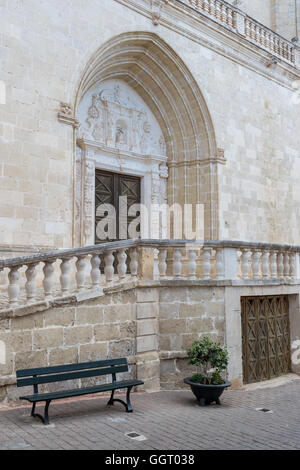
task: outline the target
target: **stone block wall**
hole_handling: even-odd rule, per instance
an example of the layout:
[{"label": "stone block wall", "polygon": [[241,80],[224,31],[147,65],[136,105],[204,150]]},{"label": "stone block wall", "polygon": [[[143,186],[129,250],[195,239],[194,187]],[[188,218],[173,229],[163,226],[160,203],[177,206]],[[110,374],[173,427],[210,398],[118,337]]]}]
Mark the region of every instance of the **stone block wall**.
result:
[{"label": "stone block wall", "polygon": [[[1,313],[0,326],[0,340],[6,344],[6,365],[0,364],[0,399],[17,400],[20,394],[16,387],[15,371],[21,369],[122,357],[128,357],[129,372],[122,377],[137,377],[146,383],[138,390],[155,391],[161,389],[177,389],[183,387],[183,378],[191,373],[192,369],[187,364],[186,349],[190,347],[194,339],[205,333],[224,344],[224,317],[223,288],[189,287],[170,286],[137,287],[108,293],[100,297],[80,302],[75,300],[64,304],[49,305],[42,303]],[[89,386],[104,380],[99,378],[82,380],[81,386]],[[41,390],[54,390],[67,385],[59,384],[44,385]],[[74,380],[73,387],[79,386]]]},{"label": "stone block wall", "polygon": [[[15,382],[14,373],[19,369],[89,361],[119,357],[129,357],[130,368],[128,374],[123,374],[124,377],[136,374],[133,357],[136,351],[136,307],[134,290],[125,292],[109,295],[89,301],[42,309],[19,317],[8,317],[1,320],[0,325],[0,340],[6,344],[6,365],[0,365],[0,397],[3,398],[7,395],[10,400],[19,395],[14,386],[6,389],[4,385]],[[96,383],[95,379],[82,381],[82,386]],[[52,384],[52,389],[60,385]]]},{"label": "stone block wall", "polygon": [[162,389],[178,389],[184,387],[183,378],[195,373],[195,367],[189,366],[187,361],[186,350],[189,349],[193,341],[204,335],[208,335],[214,340],[224,344],[225,309],[224,308],[224,288],[196,287],[181,287],[179,288],[160,288],[160,295],[159,336],[161,356],[160,384]]}]

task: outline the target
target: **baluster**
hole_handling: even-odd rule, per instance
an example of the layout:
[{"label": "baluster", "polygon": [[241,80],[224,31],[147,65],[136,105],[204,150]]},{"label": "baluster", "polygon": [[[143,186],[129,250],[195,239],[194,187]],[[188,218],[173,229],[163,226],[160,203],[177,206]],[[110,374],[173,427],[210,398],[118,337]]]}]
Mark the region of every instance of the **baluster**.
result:
[{"label": "baluster", "polygon": [[260,27],[257,25],[255,25],[255,41],[258,43],[260,43]]},{"label": "baluster", "polygon": [[203,0],[203,10],[208,13],[209,13],[209,4],[208,0]]},{"label": "baluster", "polygon": [[264,28],[262,28],[261,31],[261,44],[264,48],[265,46],[266,36],[266,32]]},{"label": "baluster", "polygon": [[275,45],[274,41],[275,39],[274,34],[273,36],[270,32],[270,50],[271,52],[275,52]]},{"label": "baluster", "polygon": [[232,10],[229,7],[228,10],[227,16],[228,20],[228,26],[233,27],[234,25],[234,18],[233,14],[234,14]]},{"label": "baluster", "polygon": [[290,46],[289,49],[290,50],[289,59],[292,63],[295,63],[295,50],[293,46]]},{"label": "baluster", "polygon": [[248,249],[244,249],[242,250],[241,261],[241,266],[242,278],[244,279],[248,279],[249,277],[249,251]]},{"label": "baluster", "polygon": [[209,0],[209,14],[213,16],[215,15],[215,0]]},{"label": "baluster", "polygon": [[77,291],[80,292],[80,291],[84,290],[85,286],[86,268],[86,256],[78,256],[77,258],[76,267],[77,271],[76,273]]},{"label": "baluster", "polygon": [[284,254],[284,277],[289,277],[290,271],[290,263],[289,254],[290,253],[286,252]]},{"label": "baluster", "polygon": [[265,31],[265,39],[264,44],[267,50],[268,49],[269,51],[270,47],[270,33],[267,31]]},{"label": "baluster", "polygon": [[20,266],[17,266],[10,268],[10,271],[8,275],[9,283],[8,289],[8,293],[9,301],[10,305],[14,305],[18,304],[18,301],[20,289],[19,280],[20,280],[20,276],[19,272]]},{"label": "baluster", "polygon": [[255,25],[254,23],[250,23],[250,38],[253,40],[255,40],[255,36],[256,30]]},{"label": "baluster", "polygon": [[104,259],[105,264],[104,271],[106,279],[106,282],[109,283],[113,280],[114,272],[114,265],[113,267],[114,259],[114,250],[109,251],[105,252]]},{"label": "baluster", "polygon": [[52,297],[53,281],[53,276],[54,270],[53,263],[56,261],[52,260],[50,261],[45,261],[45,264],[43,269],[44,277],[43,284],[44,290],[44,294],[46,299]]},{"label": "baluster", "polygon": [[255,250],[252,255],[252,269],[253,277],[254,279],[258,279],[260,276],[260,261],[262,253],[260,251],[256,250]]},{"label": "baluster", "polygon": [[223,248],[217,248],[216,251],[216,275],[217,279],[223,279],[224,277],[224,261],[223,252]]},{"label": "baluster", "polygon": [[270,277],[269,276],[269,258],[270,254],[269,251],[264,251],[262,255],[262,274],[264,278]]},{"label": "baluster", "polygon": [[246,37],[251,37],[251,31],[250,22],[247,18],[245,21],[245,31]]},{"label": "baluster", "polygon": [[284,56],[284,45],[283,40],[282,42],[279,38],[278,42],[279,46],[279,53],[283,58]]},{"label": "baluster", "polygon": [[285,58],[287,58],[287,47],[286,43],[282,42],[282,56]]},{"label": "baluster", "polygon": [[225,23],[227,23],[226,18],[226,6],[227,5],[223,4],[221,6],[221,21]]},{"label": "baluster", "polygon": [[36,276],[36,268],[37,264],[29,264],[27,268],[25,273],[27,281],[25,285],[25,288],[27,296],[27,299],[30,303],[30,301],[34,301],[35,297],[36,289],[36,284],[35,280]]},{"label": "baluster", "polygon": [[167,249],[163,248],[160,248],[158,257],[159,261],[158,265],[159,273],[160,277],[164,277],[166,276],[167,266],[167,261],[166,263],[167,255]]},{"label": "baluster", "polygon": [[188,260],[189,258],[188,267],[189,279],[196,279],[196,273],[197,265],[196,261],[197,257],[197,251],[195,250],[189,249],[188,252]]},{"label": "baluster", "polygon": [[204,247],[203,250],[203,279],[210,279],[211,265],[210,261],[211,259],[211,248],[209,247]]},{"label": "baluster", "polygon": [[62,293],[66,293],[69,291],[70,287],[71,278],[70,277],[71,266],[69,258],[63,258],[60,267],[61,272],[60,279],[61,289]]},{"label": "baluster", "polygon": [[124,279],[126,275],[127,269],[126,261],[127,257],[126,250],[124,249],[119,249],[117,254],[118,264],[117,269],[119,277],[120,280]]},{"label": "baluster", "polygon": [[279,252],[277,256],[277,262],[278,276],[279,278],[283,278],[284,276],[284,265],[283,261],[284,257],[282,252]]},{"label": "baluster", "polygon": [[290,273],[289,273],[291,278],[295,278],[296,276],[296,254],[294,253],[290,253]]},{"label": "baluster", "polygon": [[182,269],[182,265],[181,261],[182,255],[181,250],[177,248],[174,249],[173,258],[174,256],[173,265],[173,273],[174,277],[180,277],[181,275]]},{"label": "baluster", "polygon": [[138,251],[136,248],[132,248],[130,251],[130,272],[133,279],[136,279],[138,275]]},{"label": "baluster", "polygon": [[215,11],[215,15],[216,19],[221,21],[221,6],[219,1],[216,2]]},{"label": "baluster", "polygon": [[92,285],[93,287],[97,287],[99,285],[101,276],[100,268],[101,262],[100,257],[98,253],[95,254],[94,253],[91,259],[91,268],[92,266],[91,273],[91,277]]},{"label": "baluster", "polygon": [[277,268],[277,255],[276,251],[272,251],[270,257],[270,264],[271,274],[271,278],[276,278],[278,277]]}]

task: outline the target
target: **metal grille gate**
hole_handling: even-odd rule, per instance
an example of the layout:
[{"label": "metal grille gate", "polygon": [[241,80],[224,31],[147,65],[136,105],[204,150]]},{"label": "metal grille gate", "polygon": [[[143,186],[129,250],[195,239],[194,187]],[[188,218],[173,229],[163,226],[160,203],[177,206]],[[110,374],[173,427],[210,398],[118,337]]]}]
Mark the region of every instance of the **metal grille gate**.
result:
[{"label": "metal grille gate", "polygon": [[288,305],[288,296],[265,296],[263,297],[242,297],[241,301],[242,323],[243,365],[244,383],[252,383],[270,379],[289,372],[291,368],[290,349],[290,335]]}]

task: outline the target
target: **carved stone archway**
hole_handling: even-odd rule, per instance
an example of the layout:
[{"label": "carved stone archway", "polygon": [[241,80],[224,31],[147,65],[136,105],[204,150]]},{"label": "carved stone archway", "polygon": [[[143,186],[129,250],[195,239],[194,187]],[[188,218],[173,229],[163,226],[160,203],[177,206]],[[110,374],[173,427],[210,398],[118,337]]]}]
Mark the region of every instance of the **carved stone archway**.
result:
[{"label": "carved stone archway", "polygon": [[[78,183],[76,201],[82,201],[82,213],[78,220],[81,224],[77,231],[81,236],[80,245],[94,244],[94,220],[95,210],[94,206],[95,192],[94,186],[96,169],[135,176],[141,178],[141,201],[147,208],[150,215],[152,204],[161,204],[167,202],[167,180],[168,172],[165,140],[161,128],[152,112],[138,94],[127,83],[117,79],[110,79],[92,86],[83,97],[78,107],[77,114],[79,125],[77,133],[77,144],[79,148],[77,163],[77,174],[82,176],[77,180],[83,182],[82,189]],[[142,238],[149,238],[150,222],[149,218],[147,227],[143,227]]]},{"label": "carved stone archway", "polygon": [[[95,53],[87,65],[79,86],[75,106],[76,119],[82,122],[81,105],[86,96],[90,96],[89,107],[93,106],[93,91],[100,90],[102,84],[117,80],[133,90],[140,98],[162,132],[162,144],[165,148],[165,152],[143,152],[137,152],[125,142],[127,130],[122,128],[125,123],[120,121],[119,130],[115,129],[114,146],[108,144],[105,151],[114,155],[114,160],[118,159],[118,166],[128,172],[132,160],[147,163],[146,173],[151,173],[151,180],[145,181],[151,191],[156,186],[151,186],[156,179],[167,178],[167,200],[169,204],[202,203],[205,208],[205,239],[218,239],[218,185],[217,166],[225,162],[223,152],[217,149],[212,121],[204,99],[195,80],[181,59],[163,40],[153,33],[135,32],[120,35],[107,42]],[[81,134],[78,129],[76,200],[75,232],[81,234],[81,240],[76,240],[76,244],[87,244],[92,241],[87,227],[93,222],[89,217],[93,213],[91,193],[93,189],[91,181],[95,159],[95,135]],[[92,107],[90,113],[96,117],[97,111]],[[115,105],[118,100],[111,100]],[[106,160],[102,153],[102,161]]]}]

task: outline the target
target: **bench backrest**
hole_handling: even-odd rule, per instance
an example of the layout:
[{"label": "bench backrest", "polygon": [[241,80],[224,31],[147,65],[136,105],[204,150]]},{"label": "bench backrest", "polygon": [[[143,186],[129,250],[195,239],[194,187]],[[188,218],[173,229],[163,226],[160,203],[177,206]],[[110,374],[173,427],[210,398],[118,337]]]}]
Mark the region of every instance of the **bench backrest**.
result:
[{"label": "bench backrest", "polygon": [[33,385],[35,393],[37,393],[37,388],[38,384],[43,384],[55,382],[101,376],[104,375],[112,374],[112,380],[115,381],[117,373],[126,372],[128,371],[127,358],[120,358],[118,359],[104,360],[100,361],[54,366],[39,368],[18,370],[16,373],[17,379],[17,386],[21,387]]}]

